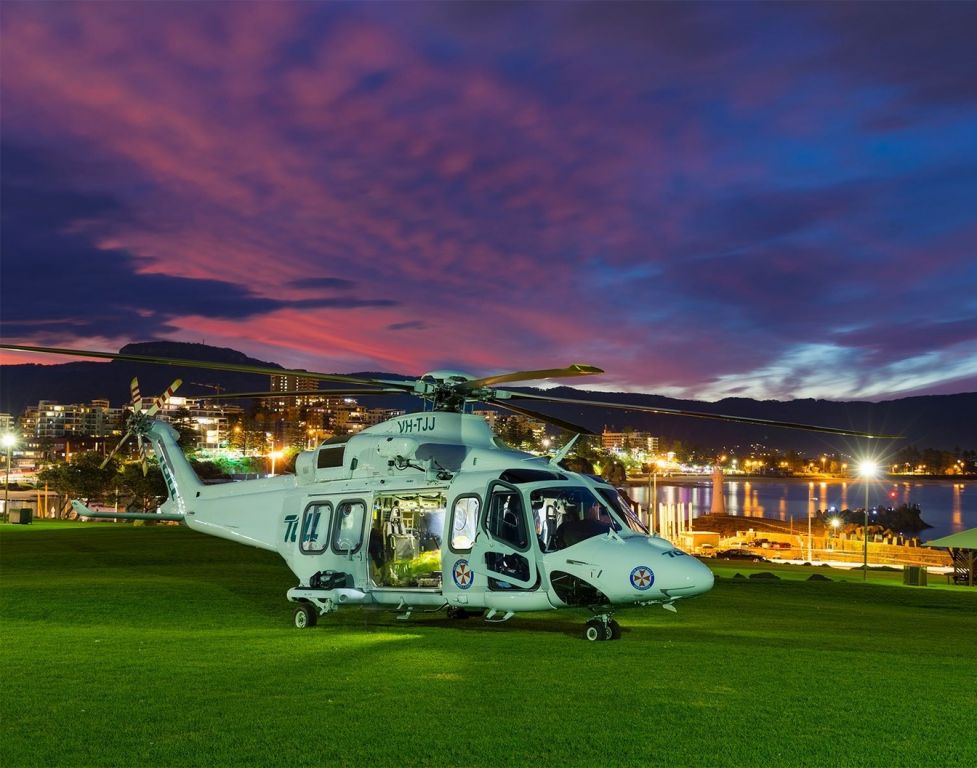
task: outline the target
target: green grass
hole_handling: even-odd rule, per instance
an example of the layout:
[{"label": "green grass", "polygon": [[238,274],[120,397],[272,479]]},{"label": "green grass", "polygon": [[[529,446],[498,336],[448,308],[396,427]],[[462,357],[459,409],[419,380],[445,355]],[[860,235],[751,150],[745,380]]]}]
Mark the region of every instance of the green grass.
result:
[{"label": "green grass", "polygon": [[437,613],[402,623],[386,612],[346,608],[307,631],[293,630],[284,593],[295,581],[278,557],[177,528],[39,523],[30,527],[0,526],[0,764],[14,766],[524,766],[967,766],[976,765],[977,590],[902,587],[892,575],[828,572],[833,582],[807,582],[811,569],[749,564],[717,566],[722,576],[767,569],[785,577],[779,581],[721,579],[712,593],[680,605],[677,616],[657,608],[619,612],[624,631],[621,642],[587,643],[578,638],[585,614],[570,611],[519,617],[499,626],[473,619],[454,623]]}]

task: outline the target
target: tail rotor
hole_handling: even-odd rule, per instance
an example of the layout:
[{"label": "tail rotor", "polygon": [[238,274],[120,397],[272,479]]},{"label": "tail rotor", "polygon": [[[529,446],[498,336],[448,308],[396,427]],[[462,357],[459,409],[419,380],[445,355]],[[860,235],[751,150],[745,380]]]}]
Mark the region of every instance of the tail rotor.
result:
[{"label": "tail rotor", "polygon": [[130,399],[131,414],[127,423],[127,431],[119,442],[108,455],[99,467],[104,468],[114,456],[132,436],[136,436],[144,477],[148,472],[147,447],[144,442],[143,437],[151,425],[155,416],[159,411],[169,400],[182,383],[182,379],[176,379],[160,396],[153,399],[148,408],[144,409],[145,401],[141,394],[138,380],[135,376],[130,383]]}]

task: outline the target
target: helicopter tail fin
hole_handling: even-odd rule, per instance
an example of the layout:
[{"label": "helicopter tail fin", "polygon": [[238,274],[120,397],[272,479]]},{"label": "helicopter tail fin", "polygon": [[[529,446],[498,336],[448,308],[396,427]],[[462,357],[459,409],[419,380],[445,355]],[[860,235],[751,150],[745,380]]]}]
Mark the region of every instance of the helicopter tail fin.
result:
[{"label": "helicopter tail fin", "polygon": [[174,514],[184,515],[186,511],[186,499],[190,498],[200,491],[204,486],[188,461],[177,443],[180,434],[171,426],[164,421],[152,420],[144,430],[144,435],[151,444],[158,459],[160,468],[169,493],[167,505],[172,507]]}]

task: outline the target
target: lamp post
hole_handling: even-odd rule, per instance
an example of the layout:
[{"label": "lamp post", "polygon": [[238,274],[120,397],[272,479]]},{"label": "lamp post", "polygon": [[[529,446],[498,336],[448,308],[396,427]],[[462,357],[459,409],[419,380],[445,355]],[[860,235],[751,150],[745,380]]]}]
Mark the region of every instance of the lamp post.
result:
[{"label": "lamp post", "polygon": [[859,475],[862,477],[865,487],[864,523],[863,528],[863,581],[867,580],[868,541],[867,537],[868,521],[868,512],[869,480],[875,477],[878,468],[875,462],[866,460],[861,462],[859,466]]},{"label": "lamp post", "polygon": [[13,445],[16,443],[16,437],[11,433],[5,433],[2,438],[2,444],[6,451],[5,483],[3,516],[5,521],[9,521],[9,490],[10,476],[11,454]]}]

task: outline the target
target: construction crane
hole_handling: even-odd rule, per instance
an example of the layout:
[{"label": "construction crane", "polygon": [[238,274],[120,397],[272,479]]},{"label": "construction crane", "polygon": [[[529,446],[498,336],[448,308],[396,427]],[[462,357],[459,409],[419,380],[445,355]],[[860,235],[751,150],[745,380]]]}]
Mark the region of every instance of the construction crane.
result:
[{"label": "construction crane", "polygon": [[203,387],[214,390],[215,394],[218,399],[214,402],[219,402],[219,397],[221,393],[227,389],[221,385],[217,384],[202,383],[196,382],[191,382],[192,385],[197,386]]}]

